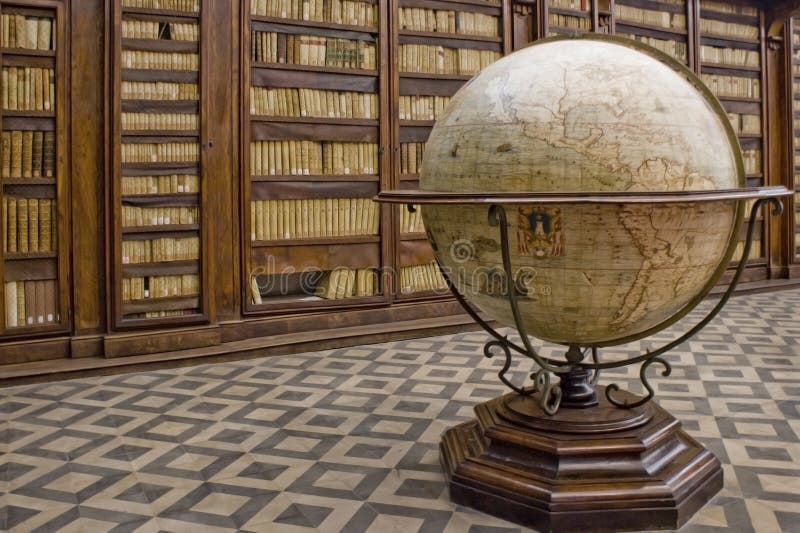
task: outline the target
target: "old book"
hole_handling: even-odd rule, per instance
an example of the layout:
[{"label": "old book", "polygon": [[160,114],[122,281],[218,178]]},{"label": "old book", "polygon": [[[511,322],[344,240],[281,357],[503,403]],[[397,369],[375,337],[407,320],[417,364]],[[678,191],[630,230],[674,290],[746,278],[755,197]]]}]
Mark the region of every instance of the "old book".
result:
[{"label": "old book", "polygon": [[21,177],[23,170],[23,131],[15,130],[10,133],[11,137],[11,152],[10,173],[10,177]]},{"label": "old book", "polygon": [[51,50],[52,30],[52,19],[44,17],[38,20],[37,44],[36,48],[39,50]]},{"label": "old book", "polygon": [[15,281],[5,283],[4,299],[5,301],[5,324],[7,328],[16,327],[18,322],[17,309],[17,285]]},{"label": "old book", "polygon": [[39,177],[42,175],[43,163],[43,144],[44,132],[40,131],[34,131],[32,134],[32,177]]},{"label": "old book", "polygon": [[262,298],[259,287],[257,277],[255,276],[251,276],[250,281],[250,286],[252,301],[252,303],[256,305],[260,305],[263,303]]},{"label": "old book", "polygon": [[300,212],[301,228],[300,237],[305,238],[310,237],[309,232],[310,228],[309,199],[301,199],[300,202],[300,206],[301,214]]},{"label": "old book", "polygon": [[17,223],[18,235],[17,248],[19,252],[26,253],[29,251],[28,230],[28,199],[24,198],[17,198]]},{"label": "old book", "polygon": [[11,132],[4,131],[6,132],[2,132],[2,177],[10,177],[11,173],[11,140],[12,136]]},{"label": "old book", "polygon": [[28,228],[29,252],[39,252],[39,200],[35,198],[32,198],[28,200]]},{"label": "old book", "polygon": [[[27,283],[34,283],[32,282],[16,281],[16,301],[12,303],[16,308],[16,326],[20,327],[25,326],[25,310],[26,294],[25,287]],[[29,293],[28,296],[32,297],[33,295]]]},{"label": "old book", "polygon": [[3,199],[7,201],[6,207],[8,212],[7,216],[6,251],[13,253],[18,251],[17,206],[17,199],[13,197],[6,197]]},{"label": "old book", "polygon": [[22,177],[32,177],[33,155],[32,151],[33,145],[33,131],[27,130],[22,132]]},{"label": "old book", "polygon": [[[10,110],[15,110],[19,109],[18,104],[18,71],[17,67],[9,67],[4,70],[4,75],[7,71],[7,80],[4,80],[4,87],[6,88],[8,95],[8,102],[6,108]],[[4,95],[4,101],[5,99],[5,93]]]},{"label": "old book", "polygon": [[51,225],[52,203],[53,203],[51,199],[39,199],[39,211],[38,215],[39,227],[39,251],[53,251],[51,237],[52,229]]},{"label": "old book", "polygon": [[34,281],[35,303],[35,310],[36,324],[39,325],[45,324],[46,310],[45,300],[44,281]]},{"label": "old book", "polygon": [[44,288],[45,312],[45,319],[46,323],[50,324],[58,322],[57,301],[57,280],[46,280],[43,282]]},{"label": "old book", "polygon": [[[24,321],[26,325],[31,326],[35,325],[36,320],[35,313],[35,298],[27,298],[25,301],[25,306]],[[34,281],[29,281],[25,283],[25,291],[29,294],[35,294],[32,289]]]},{"label": "old book", "polygon": [[55,139],[54,132],[50,131],[44,132],[43,147],[43,164],[44,176],[53,178],[55,169]]}]

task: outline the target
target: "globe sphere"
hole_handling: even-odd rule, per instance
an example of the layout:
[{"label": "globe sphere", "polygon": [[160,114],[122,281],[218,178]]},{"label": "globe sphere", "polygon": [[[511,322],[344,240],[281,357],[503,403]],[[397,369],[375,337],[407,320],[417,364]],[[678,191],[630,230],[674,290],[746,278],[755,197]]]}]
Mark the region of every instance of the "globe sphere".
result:
[{"label": "globe sphere", "polygon": [[[662,53],[628,39],[593,36],[541,40],[492,64],[461,88],[433,129],[427,143],[420,174],[420,188],[426,191],[471,193],[562,192],[585,193],[723,190],[744,187],[744,171],[737,139],[720,104],[693,73]],[[526,332],[547,341],[568,345],[599,346],[622,343],[644,337],[680,319],[706,295],[730,262],[742,220],[743,206],[733,201],[703,202],[590,204],[505,204],[513,280],[507,280],[503,268],[499,228],[488,225],[486,204],[426,205],[421,212],[438,260],[465,298],[503,325],[515,325],[507,291],[514,286]]]}]

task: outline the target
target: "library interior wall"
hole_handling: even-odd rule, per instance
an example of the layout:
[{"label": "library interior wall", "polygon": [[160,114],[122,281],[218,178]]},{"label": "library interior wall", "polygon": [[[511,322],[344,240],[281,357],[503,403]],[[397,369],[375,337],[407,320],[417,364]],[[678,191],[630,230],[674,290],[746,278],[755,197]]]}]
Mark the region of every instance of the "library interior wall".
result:
[{"label": "library interior wall", "polygon": [[[64,178],[61,186],[66,205],[58,219],[68,238],[60,244],[66,283],[62,291],[68,302],[61,332],[19,335],[8,331],[0,346],[0,376],[26,376],[26,364],[37,361],[107,357],[196,349],[198,355],[220,355],[203,349],[227,343],[244,343],[242,350],[262,350],[266,345],[279,352],[311,346],[302,335],[340,328],[353,328],[352,337],[329,338],[324,345],[446,331],[467,325],[455,303],[446,298],[404,298],[392,280],[380,300],[363,305],[299,310],[253,306],[245,273],[251,251],[249,215],[252,186],[247,158],[251,132],[258,131],[246,103],[252,66],[246,49],[252,20],[244,2],[202,1],[201,87],[199,140],[203,143],[201,256],[203,319],[190,323],[153,321],[145,324],[126,325],[116,305],[120,271],[114,260],[118,249],[119,219],[114,214],[118,156],[113,152],[119,144],[115,121],[120,118],[114,75],[119,59],[114,53],[120,2],[99,0],[20,0],[15,4],[63,6],[65,23],[64,62],[58,65],[58,78],[67,84],[64,96]],[[764,173],[751,184],[782,184],[795,189],[792,105],[795,97],[791,81],[793,62],[791,26],[776,22],[770,30],[766,14],[761,13],[758,48],[763,64],[763,133]],[[398,156],[383,156],[378,185],[384,188],[414,185],[413,176],[399,168],[400,141],[424,141],[426,121],[397,120],[399,97],[423,86],[420,77],[404,76],[389,67],[389,43],[417,44],[422,37],[398,29],[397,17],[388,13],[402,5],[443,5],[425,0],[395,0],[382,4],[385,11],[376,32],[389,39],[378,46],[381,119],[375,127],[381,146],[398,152]],[[800,257],[794,244],[796,208],[793,203],[781,219],[764,221],[764,257],[750,268],[749,281],[769,288],[800,279]],[[497,5],[504,21],[497,47],[506,52],[538,36],[556,32],[547,21],[560,10],[536,1],[505,1]],[[417,241],[402,236],[391,213],[384,209],[377,247],[383,264],[396,264],[400,255],[413,256]],[[585,18],[590,29],[600,30],[605,23],[614,32],[613,3],[588,0]],[[697,22],[689,16],[686,36],[688,47],[687,62],[693,63],[703,37],[691,26]],[[296,335],[299,345],[279,340],[266,344],[248,340]],[[640,34],[663,36],[665,32],[642,23]],[[450,4],[485,7],[481,0],[466,0]],[[460,80],[439,76],[436,88]],[[392,324],[407,321],[411,324],[404,332]],[[412,322],[431,318],[429,328]],[[642,3],[635,0],[621,0],[620,5]],[[561,16],[570,16],[570,9],[562,9]],[[260,18],[258,24],[276,24]]]}]

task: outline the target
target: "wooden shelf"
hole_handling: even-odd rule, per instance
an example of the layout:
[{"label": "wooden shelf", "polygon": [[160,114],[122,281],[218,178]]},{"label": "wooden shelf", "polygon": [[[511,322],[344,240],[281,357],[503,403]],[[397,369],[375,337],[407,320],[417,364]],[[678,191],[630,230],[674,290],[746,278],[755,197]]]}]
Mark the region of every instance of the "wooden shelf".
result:
[{"label": "wooden shelf", "polygon": [[432,38],[443,39],[449,39],[461,41],[470,41],[483,42],[502,43],[503,39],[500,37],[495,37],[466,34],[461,34],[441,32],[436,32],[413,30],[400,30],[399,35],[403,36]]},{"label": "wooden shelf", "polygon": [[547,12],[551,13],[574,17],[583,18],[591,18],[592,15],[590,11],[586,11],[567,8],[552,7],[548,7]]},{"label": "wooden shelf", "polygon": [[284,310],[311,308],[317,310],[324,310],[320,308],[330,308],[353,307],[374,304],[381,304],[385,302],[384,296],[380,294],[372,296],[354,296],[345,298],[333,299],[327,299],[312,295],[302,294],[296,295],[268,296],[262,296],[263,304],[249,304],[254,311],[268,311],[279,307]]},{"label": "wooden shelf", "polygon": [[283,246],[298,246],[319,245],[348,244],[379,243],[381,238],[377,235],[356,235],[354,236],[328,237],[304,238],[295,238],[271,240],[259,241],[251,241],[251,246],[255,248]]},{"label": "wooden shelf", "polygon": [[749,103],[756,103],[760,104],[762,102],[761,98],[751,98],[741,97],[725,96],[715,95],[719,100],[724,101],[738,102]]},{"label": "wooden shelf", "polygon": [[2,112],[3,117],[19,117],[42,118],[55,118],[55,112],[50,110],[13,110],[4,109]]},{"label": "wooden shelf", "polygon": [[700,36],[702,44],[708,44],[713,45],[713,43],[707,43],[703,41],[706,40],[717,41],[731,43],[733,48],[737,44],[760,45],[760,41],[741,38],[730,36],[724,36],[715,34],[711,34],[705,33]]},{"label": "wooden shelf", "polygon": [[3,57],[9,56],[32,57],[44,57],[55,58],[56,54],[55,50],[36,50],[20,48],[2,48],[0,51]]},{"label": "wooden shelf", "polygon": [[37,252],[5,252],[4,257],[6,261],[22,261],[34,259],[46,259],[57,258],[59,252],[55,251],[41,251]]},{"label": "wooden shelf", "polygon": [[302,71],[328,73],[342,74],[360,76],[367,76],[376,77],[380,74],[377,70],[345,68],[337,67],[321,66],[301,65],[282,63],[267,63],[251,61],[251,68],[256,69],[266,69],[281,70]]},{"label": "wooden shelf", "polygon": [[323,182],[330,182],[334,181],[347,182],[361,181],[366,182],[380,182],[380,176],[373,174],[337,174],[333,175],[251,175],[250,182],[286,182],[297,181],[312,182],[316,181]]},{"label": "wooden shelf", "polygon": [[200,132],[197,130],[121,130],[121,135],[133,137],[185,137],[189,138],[194,137],[196,138],[200,136]]},{"label": "wooden shelf", "polygon": [[434,127],[436,120],[418,120],[400,119],[399,123],[401,127]]},{"label": "wooden shelf", "polygon": [[165,297],[123,301],[122,306],[124,315],[152,312],[189,310],[198,309],[200,303],[199,295],[185,295]]},{"label": "wooden shelf", "polygon": [[702,62],[701,65],[702,68],[710,68],[717,69],[734,70],[752,72],[761,72],[761,67],[740,66],[736,65],[724,64],[711,63],[707,62]]},{"label": "wooden shelf", "polygon": [[5,177],[1,179],[4,186],[39,186],[43,185],[54,186],[57,182],[55,177],[42,177],[20,178]]},{"label": "wooden shelf", "polygon": [[140,234],[163,233],[172,233],[195,232],[199,231],[201,225],[197,224],[172,224],[168,225],[135,226],[122,227],[122,234]]},{"label": "wooden shelf", "polygon": [[471,80],[474,75],[467,74],[463,75],[459,74],[433,74],[429,73],[407,72],[400,72],[399,74],[400,78],[420,78],[430,80],[451,80],[466,81]]},{"label": "wooden shelf", "polygon": [[192,83],[196,84],[199,83],[199,72],[195,70],[173,70],[151,69],[141,69],[123,68],[121,71],[121,81],[157,82]]},{"label": "wooden shelf", "polygon": [[122,14],[135,14],[148,15],[161,16],[176,17],[190,19],[199,19],[201,13],[197,12],[178,11],[162,9],[148,8],[122,7]]},{"label": "wooden shelf", "polygon": [[200,274],[200,269],[199,260],[183,260],[181,261],[155,262],[153,263],[128,263],[122,265],[122,274],[124,278],[137,277],[194,274]]},{"label": "wooden shelf", "polygon": [[184,53],[199,53],[199,41],[189,41],[165,39],[144,39],[122,38],[122,50],[145,51],[161,52]]},{"label": "wooden shelf", "polygon": [[286,123],[309,124],[355,125],[356,126],[371,126],[378,127],[380,123],[378,119],[341,118],[331,117],[286,117],[276,116],[250,115],[250,120],[254,122],[269,122]]},{"label": "wooden shelf", "polygon": [[757,26],[760,24],[759,18],[749,16],[730,13],[725,13],[702,8],[700,10],[700,17],[706,19],[718,20],[721,21],[746,25]]},{"label": "wooden shelf", "polygon": [[405,241],[420,240],[427,240],[427,236],[425,232],[416,232],[414,233],[401,233],[400,236],[401,240]]},{"label": "wooden shelf", "polygon": [[264,22],[276,24],[283,26],[293,26],[317,29],[376,34],[379,33],[379,28],[372,26],[362,26],[348,25],[321,21],[301,20],[290,18],[277,17],[254,15],[249,15],[252,22]]},{"label": "wooden shelf", "polygon": [[618,32],[620,27],[629,28],[633,28],[645,30],[686,37],[688,33],[687,29],[668,28],[660,26],[652,25],[618,19],[614,22]]}]

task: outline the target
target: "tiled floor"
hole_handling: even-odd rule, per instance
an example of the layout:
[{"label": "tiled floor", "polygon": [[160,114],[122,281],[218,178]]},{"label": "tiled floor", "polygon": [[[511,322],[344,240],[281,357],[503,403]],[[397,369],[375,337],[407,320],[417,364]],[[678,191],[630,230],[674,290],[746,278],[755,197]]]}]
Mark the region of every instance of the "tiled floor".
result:
[{"label": "tiled floor", "polygon": [[[450,504],[440,471],[437,448],[441,431],[470,417],[472,405],[504,392],[495,375],[500,362],[483,358],[484,333],[467,334],[190,368],[78,380],[0,390],[0,528],[16,531],[227,531],[286,532],[304,531],[387,532],[519,532],[514,525]],[[672,352],[673,376],[655,380],[658,401],[682,420],[689,432],[711,449],[724,463],[725,487],[682,531],[770,532],[800,530],[800,290],[736,298],[700,337]],[[637,368],[604,375],[604,383],[633,384]],[[606,357],[641,350],[639,345],[605,351]],[[529,365],[518,363],[517,379]]]}]

